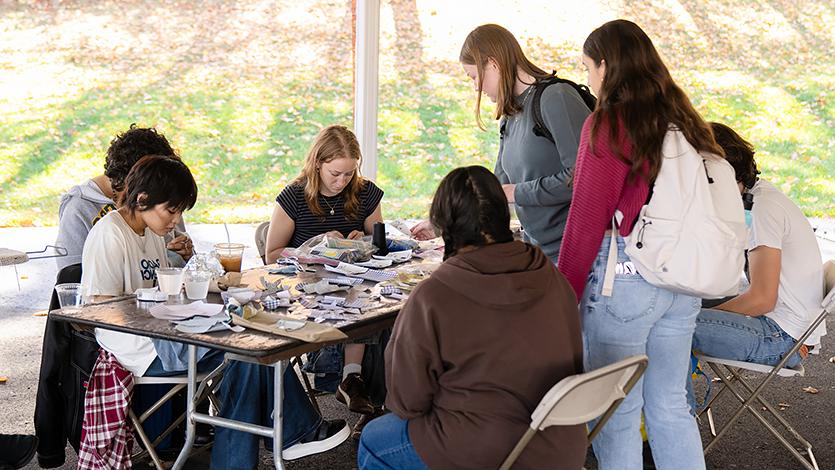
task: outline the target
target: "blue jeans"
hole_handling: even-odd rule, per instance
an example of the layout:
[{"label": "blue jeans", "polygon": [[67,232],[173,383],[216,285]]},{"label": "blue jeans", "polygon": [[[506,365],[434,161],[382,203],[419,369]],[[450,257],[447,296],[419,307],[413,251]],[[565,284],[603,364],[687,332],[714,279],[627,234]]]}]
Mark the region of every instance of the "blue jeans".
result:
[{"label": "blue jeans", "polygon": [[[225,372],[219,388],[219,397],[221,401],[221,415],[226,418],[269,427],[273,427],[273,380],[274,368],[270,367],[235,361],[231,361]],[[283,378],[283,413],[282,432],[284,449],[296,444],[302,438],[318,428],[322,421],[321,416],[314,409],[293,368],[287,366]],[[254,470],[258,468],[259,441],[262,438],[250,433],[236,431],[223,427],[216,427],[211,459],[211,468],[221,470]],[[272,451],[272,439],[264,439],[266,447]]]},{"label": "blue jeans", "polygon": [[362,433],[357,456],[359,470],[387,470],[391,469],[406,470],[428,470],[428,468],[418,455],[411,443],[408,433],[408,421],[400,418],[393,413],[389,413],[373,420],[365,426]]},{"label": "blue jeans", "polygon": [[647,432],[655,463],[659,469],[705,469],[700,436],[695,419],[690,413],[686,393],[686,381],[690,365],[691,342],[701,299],[664,290],[650,285],[635,270],[625,253],[623,238],[618,238],[618,267],[611,297],[601,296],[610,239],[606,235],[593,266],[581,304],[584,325],[585,367],[588,372],[633,355],[645,354],[650,358],[646,372],[603,428],[593,444],[600,469],[643,469],[640,428],[641,412],[643,407]]},{"label": "blue jeans", "polygon": [[[695,334],[693,340],[693,350],[712,357],[749,362],[773,366],[778,364],[783,358],[796,344],[796,340],[780,328],[776,322],[767,316],[751,317],[735,313],[711,309],[703,309],[697,317]],[[795,353],[785,365],[792,368],[801,362],[800,353]]]}]

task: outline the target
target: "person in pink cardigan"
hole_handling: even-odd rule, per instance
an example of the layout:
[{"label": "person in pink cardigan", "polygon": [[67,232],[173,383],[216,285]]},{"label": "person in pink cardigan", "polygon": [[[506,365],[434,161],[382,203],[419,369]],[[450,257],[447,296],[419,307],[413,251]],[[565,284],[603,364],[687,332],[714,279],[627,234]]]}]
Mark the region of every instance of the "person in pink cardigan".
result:
[{"label": "person in pink cardigan", "polygon": [[[658,173],[662,161],[661,146],[669,125],[676,125],[696,149],[723,155],[709,127],[696,111],[682,89],[674,82],[649,37],[635,23],[616,19],[594,30],[585,41],[582,61],[588,72],[588,83],[599,99],[597,107],[584,123],[573,181],[573,196],[558,264],[580,300],[585,349],[585,370],[593,370],[635,354],[648,354],[649,365],[644,377],[633,389],[593,443],[600,469],[642,469],[640,419],[643,408],[652,454],[659,469],[705,469],[699,430],[687,404],[685,384],[688,375],[691,343],[701,299],[660,289],[646,282],[624,252],[624,237],[629,235],[641,208],[647,200],[650,184]],[[618,254],[612,296],[601,294],[611,236],[617,237]],[[611,233],[612,219],[617,213],[620,219],[618,233]]]}]

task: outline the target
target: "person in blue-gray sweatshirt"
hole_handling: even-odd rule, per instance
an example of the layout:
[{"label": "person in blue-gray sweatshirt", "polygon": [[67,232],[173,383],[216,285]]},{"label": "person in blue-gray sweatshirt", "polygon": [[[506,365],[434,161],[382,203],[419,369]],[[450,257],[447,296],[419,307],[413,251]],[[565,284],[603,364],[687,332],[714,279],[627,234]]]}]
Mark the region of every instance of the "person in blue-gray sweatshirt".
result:
[{"label": "person in blue-gray sweatshirt", "polygon": [[[525,232],[526,240],[540,246],[547,256],[556,263],[568,213],[572,190],[568,184],[574,167],[582,126],[591,110],[574,86],[560,81],[534,64],[526,58],[516,38],[506,28],[493,24],[486,24],[478,27],[468,35],[462,47],[459,59],[477,94],[475,112],[477,124],[483,129],[480,112],[481,94],[485,95],[496,104],[495,119],[500,121],[500,145],[494,172],[503,186],[508,202],[515,205],[515,210]],[[433,228],[426,220],[412,228],[412,235],[419,239],[435,237]],[[539,105],[541,119],[535,119],[535,104]],[[540,96],[536,92],[538,87],[542,88]],[[548,82],[557,82],[546,86],[542,86]]]}]

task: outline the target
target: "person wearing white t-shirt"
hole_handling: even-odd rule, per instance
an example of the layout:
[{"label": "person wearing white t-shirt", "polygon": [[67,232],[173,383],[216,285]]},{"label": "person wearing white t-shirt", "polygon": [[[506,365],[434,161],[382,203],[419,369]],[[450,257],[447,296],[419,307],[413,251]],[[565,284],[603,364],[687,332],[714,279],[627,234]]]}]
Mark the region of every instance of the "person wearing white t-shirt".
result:
[{"label": "person wearing white t-shirt", "polygon": [[[187,166],[177,157],[145,156],[132,167],[126,179],[122,207],[105,215],[92,229],[85,242],[82,258],[82,289],[86,296],[116,296],[133,293],[137,288],[155,286],[156,268],[168,266],[163,235],[171,231],[180,219],[182,212],[194,206],[197,196],[197,186]],[[325,421],[313,407],[292,368],[287,368],[284,375],[283,388],[284,428],[284,458],[298,458],[331,449],[348,438],[350,431],[344,420]],[[113,354],[123,367],[138,376],[158,376],[186,372],[176,368],[187,362],[174,353],[186,350],[177,343],[98,329],[95,336],[101,347]],[[212,452],[213,467],[228,469],[253,469],[257,467],[258,457],[257,440],[250,445],[225,446],[215,445]],[[242,403],[236,397],[253,393],[251,389],[256,381],[241,380],[236,382],[222,381],[219,390],[224,417],[235,419],[242,408],[255,406],[251,403]],[[198,348],[198,371],[210,370],[219,365],[224,356],[218,351]],[[240,363],[231,360],[228,370],[233,370]],[[271,390],[254,392],[269,394]]]},{"label": "person wearing white t-shirt", "polygon": [[[821,254],[811,226],[798,207],[785,195],[769,182],[759,178],[752,145],[727,126],[712,122],[716,142],[723,147],[728,161],[734,168],[741,192],[753,196],[753,205],[745,220],[750,220],[750,240],[748,253],[750,286],[745,292],[710,309],[703,309],[698,316],[692,349],[708,356],[771,365],[777,365],[795,345],[819,312],[823,293],[823,276]],[[809,337],[794,356],[788,360],[785,367],[793,367],[800,363],[811,348],[820,343],[820,337],[826,334],[825,324],[821,324]]]}]

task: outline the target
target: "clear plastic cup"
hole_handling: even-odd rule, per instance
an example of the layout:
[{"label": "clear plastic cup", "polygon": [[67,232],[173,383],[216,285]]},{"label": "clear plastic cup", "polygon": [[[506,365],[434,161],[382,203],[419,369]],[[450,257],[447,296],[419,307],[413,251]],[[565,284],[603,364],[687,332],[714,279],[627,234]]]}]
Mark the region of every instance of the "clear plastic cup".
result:
[{"label": "clear plastic cup", "polygon": [[81,287],[81,283],[63,283],[55,286],[55,290],[58,296],[59,304],[61,308],[77,306],[83,305],[83,300]]},{"label": "clear plastic cup", "polygon": [[213,246],[217,254],[220,262],[226,272],[240,272],[241,270],[242,258],[245,245],[237,243],[218,243]]},{"label": "clear plastic cup", "polygon": [[186,297],[191,300],[198,300],[205,299],[208,293],[209,286],[211,279],[211,274],[208,273],[204,275],[186,275],[185,284]]},{"label": "clear plastic cup", "polygon": [[158,284],[161,292],[162,292],[169,296],[176,296],[180,294],[183,282],[183,268],[157,268],[156,271]]}]

